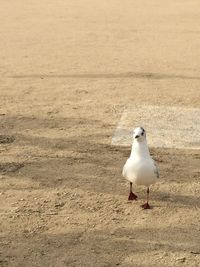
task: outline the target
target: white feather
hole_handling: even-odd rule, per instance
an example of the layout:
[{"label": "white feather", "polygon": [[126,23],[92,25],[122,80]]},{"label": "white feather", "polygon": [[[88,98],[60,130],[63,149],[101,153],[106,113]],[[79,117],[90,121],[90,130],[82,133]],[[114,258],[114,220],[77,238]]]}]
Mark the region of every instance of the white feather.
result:
[{"label": "white feather", "polygon": [[[134,139],[130,156],[124,165],[122,174],[128,181],[133,183],[137,185],[143,185],[148,187],[156,182],[159,175],[158,169],[154,161],[151,157],[149,151],[146,139],[146,136],[145,131],[142,136],[143,128],[138,127],[134,131]],[[136,139],[135,138],[136,136],[140,136]]]}]

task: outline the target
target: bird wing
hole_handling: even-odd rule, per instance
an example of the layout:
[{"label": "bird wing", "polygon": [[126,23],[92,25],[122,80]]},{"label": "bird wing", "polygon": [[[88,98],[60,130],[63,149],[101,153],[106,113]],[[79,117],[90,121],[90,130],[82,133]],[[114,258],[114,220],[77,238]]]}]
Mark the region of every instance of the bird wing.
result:
[{"label": "bird wing", "polygon": [[123,168],[122,175],[124,175],[122,176],[126,178],[127,177],[127,173],[129,170],[129,166],[128,162],[129,164],[129,159],[128,159],[125,164]]},{"label": "bird wing", "polygon": [[124,165],[122,173],[123,177],[126,177],[126,168],[127,170],[126,166],[126,162],[125,165]]},{"label": "bird wing", "polygon": [[157,177],[158,179],[159,177],[159,173],[157,163],[156,165],[155,161],[153,161],[154,168],[154,172]]}]

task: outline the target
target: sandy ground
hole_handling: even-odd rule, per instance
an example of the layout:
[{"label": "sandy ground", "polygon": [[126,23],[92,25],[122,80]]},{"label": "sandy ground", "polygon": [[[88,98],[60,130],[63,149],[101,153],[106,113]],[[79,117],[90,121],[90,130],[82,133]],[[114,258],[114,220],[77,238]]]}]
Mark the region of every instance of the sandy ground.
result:
[{"label": "sandy ground", "polygon": [[135,203],[127,203],[128,185],[121,176],[122,167],[130,152],[130,147],[115,146],[111,145],[111,140],[124,109],[128,105],[140,104],[191,107],[200,108],[200,78],[199,74],[200,44],[200,4],[198,0],[171,0],[167,1],[153,0],[103,0],[39,1],[12,0],[1,1],[0,20],[0,173],[0,266],[65,266],[110,267],[114,266],[135,267],[185,266],[198,267],[200,260],[200,186],[199,182],[200,170],[200,150],[160,149],[152,148],[151,152],[160,169],[160,181],[151,188],[151,202],[153,209],[144,211],[140,207],[145,198],[145,189],[141,187],[134,188],[140,199]]}]

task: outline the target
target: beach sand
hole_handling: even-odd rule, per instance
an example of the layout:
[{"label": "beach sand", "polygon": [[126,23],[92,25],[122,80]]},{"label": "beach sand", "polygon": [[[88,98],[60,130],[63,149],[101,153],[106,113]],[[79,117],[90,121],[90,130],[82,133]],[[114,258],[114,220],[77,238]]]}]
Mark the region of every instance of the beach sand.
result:
[{"label": "beach sand", "polygon": [[[165,1],[155,0],[149,1],[113,0],[35,1],[16,0],[14,1],[1,1],[0,18],[0,162],[0,266],[63,266],[110,267],[114,266],[135,267],[185,266],[198,267],[200,260],[200,182],[200,151],[191,149],[165,148],[149,148],[159,167],[160,175],[159,182],[150,188],[150,198],[151,210],[142,210],[140,206],[145,200],[147,190],[143,187],[136,187],[135,191],[140,199],[132,204],[127,201],[129,187],[121,174],[123,166],[130,152],[130,146],[112,145],[111,141],[124,110],[139,104],[143,105],[194,108],[200,108],[200,80],[199,69],[200,47],[200,1],[173,0]],[[190,136],[190,129],[184,133]]]}]

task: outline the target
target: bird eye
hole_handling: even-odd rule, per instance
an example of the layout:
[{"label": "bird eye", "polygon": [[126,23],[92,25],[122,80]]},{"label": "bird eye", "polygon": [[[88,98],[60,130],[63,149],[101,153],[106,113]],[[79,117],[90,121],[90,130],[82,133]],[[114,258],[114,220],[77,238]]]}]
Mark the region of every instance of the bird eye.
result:
[{"label": "bird eye", "polygon": [[144,132],[142,132],[141,134],[143,137],[144,133]]}]

